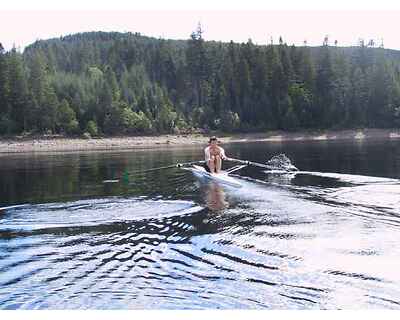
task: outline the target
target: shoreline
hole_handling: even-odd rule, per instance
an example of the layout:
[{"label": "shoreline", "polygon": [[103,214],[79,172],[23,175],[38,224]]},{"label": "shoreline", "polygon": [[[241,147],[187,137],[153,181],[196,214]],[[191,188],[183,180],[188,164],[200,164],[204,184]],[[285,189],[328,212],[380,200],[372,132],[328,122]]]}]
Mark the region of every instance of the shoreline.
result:
[{"label": "shoreline", "polygon": [[[62,151],[85,151],[129,149],[142,149],[164,147],[174,147],[194,145],[206,145],[209,135],[203,134],[182,134],[180,135],[140,136],[112,137],[87,139],[81,138],[50,137],[26,138],[4,138],[0,139],[0,154],[17,153]],[[272,131],[263,133],[227,134],[220,134],[218,137],[222,144],[226,143],[249,142],[273,142],[304,141],[358,140],[385,139],[400,139],[400,128],[398,129],[375,129],[343,130],[335,131],[331,130],[317,131],[306,131],[294,132]]]}]

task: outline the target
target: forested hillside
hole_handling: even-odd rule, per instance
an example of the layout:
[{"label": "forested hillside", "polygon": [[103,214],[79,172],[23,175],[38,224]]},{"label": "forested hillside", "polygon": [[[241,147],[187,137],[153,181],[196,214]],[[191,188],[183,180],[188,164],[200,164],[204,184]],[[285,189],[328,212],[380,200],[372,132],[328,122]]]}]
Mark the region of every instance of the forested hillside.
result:
[{"label": "forested hillside", "polygon": [[7,52],[0,45],[0,134],[45,133],[79,134],[87,133],[91,135],[163,133],[188,131],[198,128],[248,132],[275,129],[290,130],[323,128],[328,129],[371,127],[369,128],[400,127],[400,52],[366,46],[343,48],[325,44],[320,47],[288,46],[281,39],[277,45],[257,46],[250,41],[241,44],[204,41],[200,27],[188,40],[168,40],[146,37],[139,34],[94,32],[72,35],[55,39],[37,41],[20,53],[14,49]]}]

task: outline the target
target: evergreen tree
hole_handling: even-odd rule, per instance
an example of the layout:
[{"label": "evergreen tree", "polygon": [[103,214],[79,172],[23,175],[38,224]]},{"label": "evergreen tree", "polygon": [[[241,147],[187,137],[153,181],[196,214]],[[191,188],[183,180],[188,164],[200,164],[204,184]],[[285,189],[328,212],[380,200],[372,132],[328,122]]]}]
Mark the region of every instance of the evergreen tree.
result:
[{"label": "evergreen tree", "polygon": [[332,120],[332,113],[334,105],[334,97],[333,93],[334,87],[335,76],[332,64],[331,53],[329,48],[326,44],[320,49],[320,61],[316,77],[316,89],[317,93],[316,98],[316,103],[314,113],[314,119],[316,127],[324,128],[328,128],[333,125]]},{"label": "evergreen tree", "polygon": [[30,75],[29,82],[35,102],[29,121],[32,127],[42,132],[55,132],[55,128],[57,119],[58,99],[53,88],[50,84],[50,80],[42,51],[38,51],[32,61],[30,68]]},{"label": "evergreen tree", "polygon": [[28,108],[28,103],[29,95],[27,82],[26,78],[26,74],[24,69],[21,55],[20,55],[14,47],[11,51],[9,58],[9,98],[10,118],[15,124],[14,130],[17,134],[28,129],[28,120],[30,115],[30,111]]},{"label": "evergreen tree", "polygon": [[190,83],[193,85],[192,98],[191,100],[194,107],[204,107],[208,98],[208,86],[207,82],[209,67],[209,63],[204,40],[202,36],[203,32],[199,23],[197,30],[191,34],[191,38],[190,38],[186,52],[186,58],[187,62],[188,72],[190,76]]},{"label": "evergreen tree", "polygon": [[347,127],[366,127],[367,123],[367,108],[369,104],[369,97],[368,80],[366,76],[359,66],[358,68],[355,69],[353,74],[351,78],[351,92],[349,104],[349,115],[347,119],[348,122]]},{"label": "evergreen tree", "polygon": [[394,106],[392,102],[393,98],[392,93],[394,86],[394,81],[390,67],[382,55],[378,59],[376,64],[373,67],[370,73],[372,85],[370,87],[368,111],[367,110],[368,125],[371,127],[381,127],[390,126],[394,112]]},{"label": "evergreen tree", "polygon": [[59,106],[57,123],[61,131],[61,132],[65,132],[71,134],[77,133],[78,131],[78,123],[76,119],[76,115],[74,111],[69,105],[68,101],[64,99]]},{"label": "evergreen tree", "polygon": [[324,46],[318,48],[287,46],[281,37],[278,45],[255,45],[250,39],[245,43],[205,41],[200,24],[189,40],[168,40],[146,37],[136,33],[96,32],[76,34],[60,38],[36,42],[26,48],[22,54],[14,50],[7,52],[0,46],[0,134],[16,134],[26,131],[50,132],[68,134],[87,132],[91,134],[133,134],[175,132],[192,128],[214,129],[226,131],[239,130],[243,131],[279,129],[358,127],[387,127],[400,125],[400,55],[397,51],[378,48],[360,41],[360,46],[350,48],[330,47],[328,38],[324,38]]},{"label": "evergreen tree", "polygon": [[252,82],[250,72],[250,68],[246,58],[242,55],[239,60],[238,71],[238,88],[240,88],[239,94],[238,94],[241,112],[239,117],[243,120],[241,121],[251,124],[252,120],[252,116],[254,116],[254,111],[251,98],[252,90]]},{"label": "evergreen tree", "polygon": [[1,43],[0,44],[0,117],[8,115],[9,111],[8,98],[9,100],[9,91],[8,72],[7,59],[4,48],[3,47]]}]

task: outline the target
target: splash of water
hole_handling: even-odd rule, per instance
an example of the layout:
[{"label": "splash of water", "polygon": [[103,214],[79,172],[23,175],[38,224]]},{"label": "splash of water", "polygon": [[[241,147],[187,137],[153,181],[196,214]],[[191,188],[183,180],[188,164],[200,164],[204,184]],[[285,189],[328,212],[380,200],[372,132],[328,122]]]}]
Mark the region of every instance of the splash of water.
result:
[{"label": "splash of water", "polygon": [[294,166],[289,158],[284,154],[274,155],[270,160],[269,159],[266,163],[270,170],[281,170],[291,172],[300,170],[295,166]]}]

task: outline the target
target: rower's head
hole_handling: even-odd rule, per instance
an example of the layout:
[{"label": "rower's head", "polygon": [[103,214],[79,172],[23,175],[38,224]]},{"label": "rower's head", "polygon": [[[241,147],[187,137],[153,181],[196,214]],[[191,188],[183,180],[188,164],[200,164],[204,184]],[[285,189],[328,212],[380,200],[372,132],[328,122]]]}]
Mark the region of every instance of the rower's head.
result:
[{"label": "rower's head", "polygon": [[216,145],[218,144],[218,140],[215,136],[211,136],[213,137],[210,137],[209,142],[210,145]]}]

